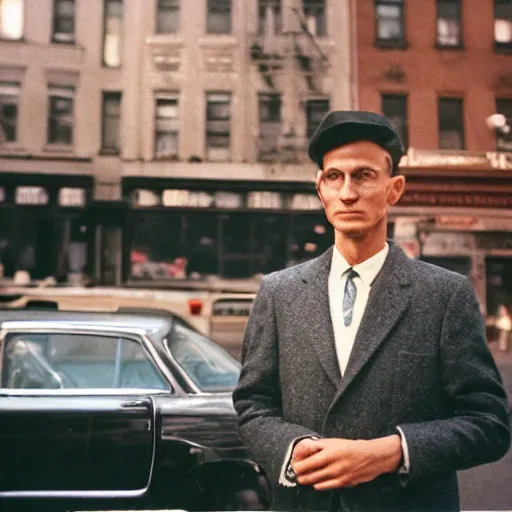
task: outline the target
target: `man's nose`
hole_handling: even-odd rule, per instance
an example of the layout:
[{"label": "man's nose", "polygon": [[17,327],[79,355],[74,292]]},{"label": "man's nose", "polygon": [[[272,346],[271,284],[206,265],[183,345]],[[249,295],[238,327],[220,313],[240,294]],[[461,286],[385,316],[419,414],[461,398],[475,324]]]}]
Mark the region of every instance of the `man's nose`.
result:
[{"label": "man's nose", "polygon": [[353,202],[357,200],[359,196],[357,189],[354,185],[353,181],[350,178],[345,180],[339,192],[338,196],[341,201],[346,202]]}]

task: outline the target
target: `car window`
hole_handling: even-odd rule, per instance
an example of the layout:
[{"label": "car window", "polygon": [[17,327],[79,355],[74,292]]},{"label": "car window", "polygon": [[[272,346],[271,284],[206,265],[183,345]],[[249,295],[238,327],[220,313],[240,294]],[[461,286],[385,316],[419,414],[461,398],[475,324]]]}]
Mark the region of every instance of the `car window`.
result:
[{"label": "car window", "polygon": [[50,333],[46,334],[16,333],[8,336],[4,345],[2,375],[2,387],[14,389],[105,388],[124,388],[169,389],[168,385],[160,374],[153,361],[139,342],[121,337],[113,337],[90,334],[70,334]]},{"label": "car window", "polygon": [[168,338],[167,346],[173,357],[190,378],[198,387],[202,391],[206,392],[221,391],[232,391],[237,384],[240,372],[240,364],[224,350],[209,339],[183,323],[176,321]]}]

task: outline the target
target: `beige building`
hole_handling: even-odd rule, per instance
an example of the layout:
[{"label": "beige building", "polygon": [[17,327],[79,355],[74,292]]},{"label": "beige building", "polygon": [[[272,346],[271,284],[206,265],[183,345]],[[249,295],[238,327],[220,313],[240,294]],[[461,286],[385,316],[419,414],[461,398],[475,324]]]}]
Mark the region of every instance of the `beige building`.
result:
[{"label": "beige building", "polygon": [[330,243],[313,185],[314,170],[305,157],[306,140],[328,109],[354,107],[350,0],[0,0],[0,107],[2,138],[0,149],[0,242],[5,276],[23,268],[34,278],[75,276],[86,273],[105,283],[206,276],[247,277],[313,256]]}]

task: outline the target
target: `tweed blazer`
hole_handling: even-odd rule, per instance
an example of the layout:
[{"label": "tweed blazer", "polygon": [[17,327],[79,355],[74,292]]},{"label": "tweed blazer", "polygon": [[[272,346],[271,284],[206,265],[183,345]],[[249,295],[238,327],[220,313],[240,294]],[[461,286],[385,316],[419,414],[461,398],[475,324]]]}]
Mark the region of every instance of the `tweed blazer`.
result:
[{"label": "tweed blazer", "polygon": [[[510,446],[510,427],[505,393],[499,373],[487,345],[483,320],[471,284],[466,277],[406,256],[391,240],[388,256],[372,287],[345,373],[341,377],[337,362],[328,295],[328,280],[333,248],[314,260],[268,275],[263,281],[251,313],[244,336],[241,377],[232,398],[239,417],[239,432],[255,459],[264,469],[272,489],[272,510],[405,510],[424,511],[459,510],[456,471],[500,459]],[[407,476],[396,474],[383,475],[371,482],[334,491],[320,492],[305,486],[286,488],[278,484],[279,474],[289,445],[296,437],[312,435],[353,439],[371,439],[397,433],[397,427],[401,428],[407,441],[411,469]]]}]

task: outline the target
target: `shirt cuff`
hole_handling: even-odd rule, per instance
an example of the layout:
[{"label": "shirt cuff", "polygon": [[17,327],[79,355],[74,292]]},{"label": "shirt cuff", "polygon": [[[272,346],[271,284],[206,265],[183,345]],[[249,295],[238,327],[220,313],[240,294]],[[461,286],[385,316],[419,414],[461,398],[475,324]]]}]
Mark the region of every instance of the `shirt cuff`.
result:
[{"label": "shirt cuff", "polygon": [[279,478],[279,484],[285,487],[296,487],[297,483],[295,473],[291,467],[291,462],[293,454],[293,451],[296,445],[300,440],[309,438],[310,439],[320,439],[316,436],[302,436],[292,441],[289,446],[282,466]]},{"label": "shirt cuff", "polygon": [[403,432],[400,427],[396,427],[400,436],[401,440],[402,456],[403,454],[402,460],[402,464],[398,469],[398,473],[406,475],[410,473],[410,462],[407,441]]}]

